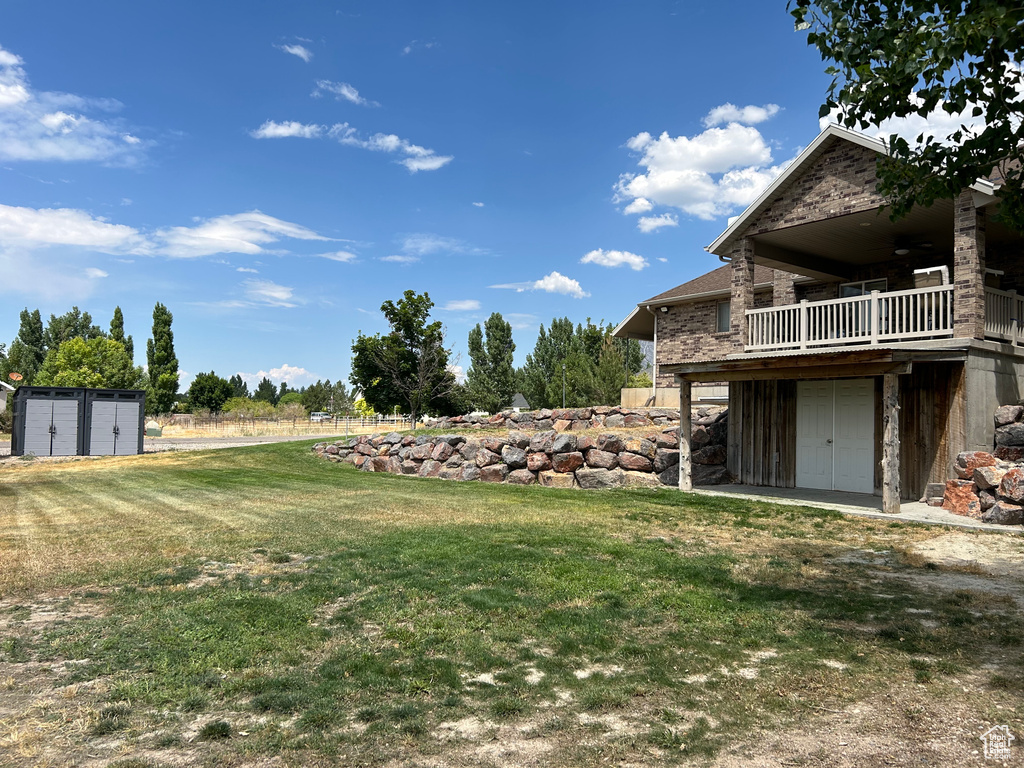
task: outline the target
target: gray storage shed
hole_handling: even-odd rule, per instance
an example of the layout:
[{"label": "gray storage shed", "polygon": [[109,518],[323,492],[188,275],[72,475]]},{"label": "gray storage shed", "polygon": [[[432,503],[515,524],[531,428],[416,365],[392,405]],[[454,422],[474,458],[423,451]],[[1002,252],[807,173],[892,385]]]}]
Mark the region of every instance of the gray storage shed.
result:
[{"label": "gray storage shed", "polygon": [[95,455],[129,455],[142,453],[143,444],[145,391],[25,386],[17,389],[13,396],[12,455],[48,456]]}]

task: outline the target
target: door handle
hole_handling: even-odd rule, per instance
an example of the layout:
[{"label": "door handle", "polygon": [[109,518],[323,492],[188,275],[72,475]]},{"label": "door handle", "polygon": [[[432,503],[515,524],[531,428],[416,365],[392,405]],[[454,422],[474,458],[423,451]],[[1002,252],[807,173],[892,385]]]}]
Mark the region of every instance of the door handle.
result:
[{"label": "door handle", "polygon": [[832,445],[833,444],[833,440],[831,439],[827,439],[826,442],[828,445]]}]

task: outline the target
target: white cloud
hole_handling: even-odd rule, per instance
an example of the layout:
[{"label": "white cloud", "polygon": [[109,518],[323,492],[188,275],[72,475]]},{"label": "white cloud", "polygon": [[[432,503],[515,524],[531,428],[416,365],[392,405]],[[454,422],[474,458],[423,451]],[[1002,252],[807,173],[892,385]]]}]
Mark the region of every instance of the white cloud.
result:
[{"label": "white cloud", "polygon": [[637,227],[641,232],[648,233],[663,227],[673,227],[678,226],[678,217],[670,212],[656,216],[642,217],[638,220]]},{"label": "white cloud", "polygon": [[439,169],[453,160],[453,156],[438,155],[434,150],[414,144],[394,134],[376,133],[366,139],[360,137],[358,130],[347,123],[339,123],[328,127],[315,124],[305,124],[293,121],[279,123],[269,119],[257,129],[250,131],[250,136],[257,139],[278,138],[320,138],[325,136],[334,139],[343,145],[356,147],[376,152],[404,155],[404,159],[395,160],[412,173]]},{"label": "white cloud", "polygon": [[581,258],[580,263],[587,264],[595,264],[607,267],[615,267],[627,265],[635,271],[639,271],[648,266],[648,262],[641,256],[630,252],[613,250],[607,251],[597,249],[589,252]]},{"label": "white cloud", "polygon": [[404,253],[420,256],[424,256],[442,252],[464,255],[484,255],[488,253],[486,249],[478,248],[467,244],[461,240],[429,233],[417,233],[404,236],[401,241],[401,248]]},{"label": "white cloud", "polygon": [[[774,164],[770,147],[758,129],[732,121],[723,127],[712,127],[692,137],[683,136],[671,137],[667,132],[656,138],[644,131],[626,142],[629,149],[640,154],[638,165],[645,169],[640,173],[622,175],[615,186],[616,202],[628,202],[624,213],[647,213],[656,205],[673,207],[698,218],[710,220],[746,206],[785,169],[785,164]],[[719,119],[715,114],[727,115],[730,104],[712,111],[706,120]],[[667,220],[659,224],[655,216],[640,226],[667,226]]]},{"label": "white cloud", "polygon": [[469,299],[470,300],[453,300],[448,302],[442,307],[439,309],[450,311],[475,311],[481,309],[481,301]]},{"label": "white cloud", "polygon": [[591,296],[588,292],[583,291],[578,281],[563,275],[555,270],[541,279],[530,282],[500,284],[489,286],[498,289],[510,289],[519,292],[530,290],[536,290],[567,295],[577,298],[583,298]]},{"label": "white cloud", "polygon": [[313,124],[303,124],[295,121],[291,121],[279,123],[269,119],[257,129],[250,131],[250,136],[257,139],[280,138],[319,138],[326,130],[324,126]]},{"label": "white cloud", "polygon": [[105,278],[109,276],[109,274],[103,270],[96,268],[91,267],[85,269],[86,276],[91,279],[98,279]]},{"label": "white cloud", "polygon": [[123,106],[114,99],[95,99],[57,92],[32,91],[20,57],[0,47],[0,160],[25,161],[88,161],[119,165],[134,165],[142,160],[147,143],[125,130],[124,120],[108,117],[98,118],[88,117],[85,112],[116,112]]},{"label": "white cloud", "polygon": [[268,280],[250,279],[243,282],[244,291],[247,298],[252,302],[269,306],[290,308],[296,306],[293,300],[293,288],[280,285]]},{"label": "white cloud", "polygon": [[256,269],[245,267],[238,267],[235,271],[242,273],[248,273],[257,274],[260,272]]},{"label": "white cloud", "polygon": [[278,385],[282,382],[287,382],[290,386],[295,388],[312,383],[319,378],[317,375],[302,367],[294,366],[285,363],[278,367],[251,373],[237,371],[235,375],[240,376],[251,388],[255,388],[264,377]]},{"label": "white cloud", "polygon": [[657,260],[662,263],[668,263],[669,260],[666,258],[662,257],[658,257]]},{"label": "white cloud", "polygon": [[39,209],[9,206],[0,204],[0,247],[37,247],[59,245],[78,246],[105,253],[118,254],[147,252],[151,246],[145,237],[132,227],[111,224],[84,211],[76,209]]},{"label": "white cloud", "polygon": [[473,202],[472,205],[476,207],[483,207],[486,205],[482,202]]},{"label": "white cloud", "polygon": [[538,319],[536,315],[525,313],[506,313],[502,316],[510,325],[515,330],[521,330],[536,327],[538,324]]},{"label": "white cloud", "polygon": [[194,227],[173,227],[156,231],[155,236],[159,242],[158,250],[161,254],[177,258],[191,258],[223,253],[257,254],[264,252],[263,245],[276,242],[282,238],[323,241],[330,240],[300,225],[284,221],[257,211],[221,216],[203,221]]},{"label": "white cloud", "polygon": [[463,366],[454,364],[449,364],[446,369],[455,376],[457,383],[464,384],[467,378]]},{"label": "white cloud", "polygon": [[[891,135],[895,134],[906,140],[912,145],[916,144],[918,135],[932,136],[938,143],[948,143],[950,135],[965,126],[969,135],[983,131],[986,124],[983,114],[977,117],[971,115],[975,104],[968,104],[964,111],[950,114],[944,111],[943,106],[944,102],[939,102],[935,109],[925,117],[918,115],[912,115],[902,118],[889,118],[878,124],[859,129],[861,132],[887,141]],[[840,110],[834,108],[828,116],[819,119],[819,126],[823,130],[831,123],[839,123]],[[915,95],[911,99],[920,104],[920,99]]]},{"label": "white cloud", "polygon": [[402,55],[408,55],[415,50],[419,48],[426,49],[434,48],[437,44],[436,42],[423,42],[416,40],[414,40],[402,48]]},{"label": "white cloud", "polygon": [[763,106],[750,105],[742,107],[738,107],[730,103],[726,103],[712,109],[703,120],[703,124],[708,128],[725,123],[738,123],[746,125],[752,125],[764,122],[777,114],[781,108],[775,104],[767,104]]},{"label": "white cloud", "polygon": [[288,45],[274,45],[278,49],[302,59],[306,63],[310,62],[314,55],[311,51],[302,45],[294,44]]},{"label": "white cloud", "polygon": [[316,81],[316,87],[310,96],[318,98],[326,93],[334,95],[337,100],[345,100],[358,105],[375,107],[380,106],[378,102],[368,100],[360,95],[357,89],[349,83],[337,82],[322,79]]},{"label": "white cloud", "polygon": [[391,255],[383,257],[378,260],[385,262],[405,264],[409,264],[417,262],[421,259],[417,256],[409,255]]},{"label": "white cloud", "polygon": [[342,250],[338,251],[319,254],[319,257],[338,262],[349,263],[358,259],[357,254],[347,251]]}]

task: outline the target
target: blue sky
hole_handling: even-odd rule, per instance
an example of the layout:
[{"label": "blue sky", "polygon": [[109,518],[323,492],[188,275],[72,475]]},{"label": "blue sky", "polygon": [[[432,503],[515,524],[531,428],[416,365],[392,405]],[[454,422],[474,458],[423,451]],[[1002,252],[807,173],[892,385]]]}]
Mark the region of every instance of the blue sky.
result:
[{"label": "blue sky", "polygon": [[720,265],[703,249],[819,130],[818,109],[828,84],[822,61],[793,27],[784,2],[523,2],[507,5],[472,2],[211,3],[37,2],[5,2],[0,57],[0,340],[11,342],[25,306],[59,314],[77,303],[105,327],[118,304],[139,351],[150,333],[153,303],[163,301],[173,312],[176,349],[183,371],[287,378],[296,387],[320,378],[348,378],[351,340],[386,329],[378,306],[408,289],[429,292],[464,368],[467,331],[496,310],[513,323],[519,364],[533,348],[538,326],[557,316],[617,323],[639,301]]}]

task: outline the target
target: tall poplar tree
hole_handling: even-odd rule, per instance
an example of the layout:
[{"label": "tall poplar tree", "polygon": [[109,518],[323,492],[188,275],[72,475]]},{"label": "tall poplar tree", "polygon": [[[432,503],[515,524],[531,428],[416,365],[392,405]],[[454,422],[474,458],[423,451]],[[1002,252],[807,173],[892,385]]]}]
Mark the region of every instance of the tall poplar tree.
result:
[{"label": "tall poplar tree", "polygon": [[472,403],[476,408],[494,413],[511,406],[517,387],[517,377],[513,364],[514,344],[511,325],[505,321],[500,313],[493,313],[482,327],[478,324],[469,333],[468,344],[471,366],[467,372],[466,386]]},{"label": "tall poplar tree", "polygon": [[[26,307],[20,314],[20,325],[18,334],[7,352],[7,359],[0,362],[0,372],[2,372],[4,381],[15,386],[32,384],[45,359],[44,330],[41,315],[38,309],[30,311]],[[23,378],[16,382],[9,380],[8,376],[10,372],[20,373]]]},{"label": "tall poplar tree", "polygon": [[152,413],[165,413],[170,411],[175,401],[178,391],[179,381],[178,360],[175,356],[171,326],[173,317],[167,307],[158,302],[155,306],[153,314],[153,337],[147,341],[147,359],[150,387],[147,397],[147,409]]},{"label": "tall poplar tree", "polygon": [[132,337],[124,335],[124,322],[121,308],[117,306],[114,311],[113,317],[110,326],[110,338],[121,343],[124,347],[130,359],[134,360],[134,346]]}]

